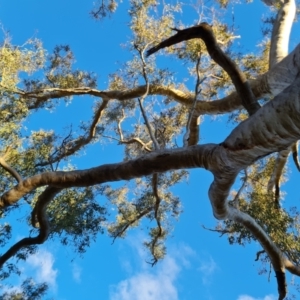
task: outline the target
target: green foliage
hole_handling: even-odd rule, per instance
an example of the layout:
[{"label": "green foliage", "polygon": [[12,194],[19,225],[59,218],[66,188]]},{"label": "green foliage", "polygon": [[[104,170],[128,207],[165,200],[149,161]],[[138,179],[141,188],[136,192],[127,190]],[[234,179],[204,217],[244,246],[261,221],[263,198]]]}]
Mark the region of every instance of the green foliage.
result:
[{"label": "green foliage", "polygon": [[51,234],[53,238],[58,236],[63,245],[71,245],[74,247],[75,251],[81,254],[85,252],[88,247],[90,246],[91,242],[95,240],[98,234],[103,233],[106,216],[106,209],[97,202],[96,196],[100,196],[102,194],[102,190],[95,187],[89,187],[84,189],[68,189],[63,191],[49,206],[49,220],[51,228]]},{"label": "green foliage", "polygon": [[9,40],[5,40],[2,45],[0,49],[0,87],[6,91],[13,91],[18,83],[20,82],[20,76],[19,76],[21,72],[31,73],[42,68],[45,63],[45,51],[42,46],[42,43],[37,39],[33,39],[28,41],[21,47],[17,47],[10,44]]}]

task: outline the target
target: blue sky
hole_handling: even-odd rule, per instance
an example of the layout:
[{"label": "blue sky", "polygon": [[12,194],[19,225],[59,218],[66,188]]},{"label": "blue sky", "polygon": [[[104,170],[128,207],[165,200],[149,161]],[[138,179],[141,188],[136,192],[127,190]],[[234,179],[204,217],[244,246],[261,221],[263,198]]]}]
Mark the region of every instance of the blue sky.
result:
[{"label": "blue sky", "polygon": [[[254,261],[256,251],[261,250],[256,243],[245,247],[229,246],[226,239],[203,229],[202,225],[212,228],[215,224],[207,194],[212,178],[210,174],[202,170],[193,170],[187,182],[176,188],[176,192],[183,201],[184,212],[175,226],[173,234],[168,243],[168,256],[153,268],[145,262],[147,256],[141,244],[146,234],[141,230],[132,231],[125,240],[118,240],[112,245],[111,240],[101,235],[82,258],[73,253],[72,249],[66,248],[52,241],[46,242],[41,248],[39,252],[22,265],[26,274],[34,276],[37,280],[49,282],[50,294],[54,299],[63,300],[83,299],[134,300],[191,300],[195,299],[212,300],[276,300],[276,287],[274,274],[271,274],[269,283],[267,276],[257,274],[258,265]],[[103,89],[107,87],[108,74],[119,68],[118,62],[125,61],[131,55],[122,49],[120,44],[125,42],[129,34],[127,23],[126,3],[121,4],[114,17],[103,22],[95,22],[89,17],[88,13],[92,6],[92,1],[0,0],[0,20],[4,28],[9,30],[13,44],[23,44],[28,38],[35,36],[41,39],[50,53],[56,44],[70,44],[77,61],[76,67],[98,73],[98,88]],[[236,43],[245,50],[257,51],[255,46],[260,42],[260,21],[264,6],[258,1],[247,6],[239,5],[234,8],[234,23],[240,27],[237,32],[241,37]],[[61,128],[71,123],[75,114],[77,119],[87,119],[92,115],[90,99],[82,97],[74,100],[70,106],[73,113],[66,115],[63,104],[53,113],[46,111],[31,119],[26,125],[29,129],[50,128],[53,121],[64,114],[64,123]],[[99,144],[87,150],[87,155],[76,160],[77,168],[87,168],[107,162],[118,162],[121,158],[121,151],[108,144],[107,148]],[[201,143],[221,142],[231,130],[230,124],[224,125],[221,118],[213,120],[207,118],[201,127]],[[293,174],[290,182],[285,185],[288,195],[287,200],[290,205],[297,202],[299,197],[293,187],[298,177],[292,165]],[[292,46],[299,43],[295,34],[291,41]],[[191,12],[189,25],[198,17]],[[16,234],[16,239],[27,233],[21,231]],[[20,279],[13,279],[17,288]],[[231,6],[228,15],[232,16]]]}]

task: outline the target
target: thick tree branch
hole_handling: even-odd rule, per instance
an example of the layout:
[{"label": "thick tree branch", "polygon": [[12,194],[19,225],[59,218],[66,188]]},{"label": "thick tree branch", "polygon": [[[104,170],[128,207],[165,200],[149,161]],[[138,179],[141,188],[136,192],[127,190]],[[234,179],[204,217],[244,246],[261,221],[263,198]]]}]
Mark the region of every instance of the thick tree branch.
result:
[{"label": "thick tree branch", "polygon": [[[266,73],[253,80],[248,81],[257,100],[267,95],[271,95],[276,96],[291,84],[295,80],[300,68],[300,43],[292,52],[279,63]],[[142,96],[146,90],[146,86],[139,86],[134,88],[126,90],[119,90],[103,91],[86,87],[64,89],[58,88],[53,88],[29,92],[20,91],[15,93],[29,100],[35,99],[34,104],[29,105],[29,109],[38,109],[42,104],[50,99],[56,99],[70,96],[89,95],[104,98],[108,100],[112,99],[116,99],[120,101],[136,98]],[[196,104],[196,110],[199,115],[210,114],[221,114],[231,112],[242,107],[242,103],[237,93],[233,92],[232,94],[219,100],[209,101],[198,100]],[[192,106],[194,98],[194,93],[184,92],[169,86],[153,85],[149,84],[149,95],[157,95],[166,96],[186,106]]]},{"label": "thick tree branch", "polygon": [[202,24],[182,30],[176,29],[177,33],[173,36],[167,39],[156,46],[148,50],[147,54],[148,56],[163,48],[188,40],[196,38],[199,38],[203,40],[206,46],[208,52],[212,59],[218,64],[227,72],[231,79],[237,91],[241,98],[241,102],[250,115],[256,112],[260,107],[255,97],[245,76],[239,69],[235,63],[226,55],[218,45],[213,33],[212,28],[206,23],[200,23]]}]

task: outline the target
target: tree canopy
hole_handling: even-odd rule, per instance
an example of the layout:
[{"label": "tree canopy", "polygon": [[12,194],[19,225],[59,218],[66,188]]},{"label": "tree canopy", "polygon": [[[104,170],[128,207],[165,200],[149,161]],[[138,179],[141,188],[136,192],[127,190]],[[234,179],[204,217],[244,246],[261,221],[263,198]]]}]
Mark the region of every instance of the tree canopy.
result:
[{"label": "tree canopy", "polygon": [[[287,180],[286,165],[290,153],[299,172],[297,142],[300,137],[300,45],[289,51],[290,34],[296,15],[295,0],[265,1],[266,16],[262,23],[263,41],[255,54],[241,51],[235,42],[239,38],[226,13],[226,8],[234,3],[221,0],[211,1],[209,8],[203,3],[194,6],[199,18],[184,24],[186,6],[172,1],[160,3],[154,0],[133,0],[123,4],[113,0],[97,2],[91,12],[92,18],[101,20],[108,16],[113,17],[119,5],[128,5],[130,35],[123,47],[128,53],[126,60],[119,62],[121,66],[104,80],[108,85],[103,89],[103,78],[92,72],[77,68],[71,45],[57,45],[52,52],[44,48],[42,41],[34,37],[22,45],[15,45],[6,31],[0,49],[0,91],[1,95],[0,162],[1,252],[0,259],[2,280],[21,272],[15,259],[25,260],[49,239],[58,240],[65,246],[71,246],[80,254],[84,253],[99,233],[107,233],[113,240],[124,237],[131,228],[141,226],[147,230],[148,238],[144,243],[149,252],[150,262],[153,266],[167,254],[166,241],[172,232],[173,223],[182,213],[181,199],[174,193],[173,188],[188,178],[190,169],[204,168],[214,176],[208,194],[214,216],[218,221],[215,228],[210,229],[228,237],[228,243],[242,245],[257,241],[262,248],[256,255],[263,269],[269,264],[277,279],[279,299],[287,299],[286,271],[300,277],[299,214],[298,208],[282,202],[285,196],[279,185]],[[75,114],[69,126],[64,128],[63,120],[53,120],[52,130],[26,128],[30,118],[46,110],[55,111],[63,100],[66,104],[65,114],[75,98],[83,98],[89,101],[89,107],[82,106],[93,115],[86,120]],[[223,122],[231,121],[235,128],[221,143],[202,143],[200,128],[205,115],[222,117]],[[104,148],[108,143],[120,147],[123,157],[112,163],[83,168],[75,167],[83,155],[89,156],[90,149],[101,142]],[[2,295],[3,299],[37,299],[47,291],[47,284],[37,284],[26,278],[20,291]],[[27,237],[14,241],[12,231],[17,225],[13,217],[15,211],[21,209],[26,215]],[[175,64],[181,64],[180,71],[176,71]]]}]

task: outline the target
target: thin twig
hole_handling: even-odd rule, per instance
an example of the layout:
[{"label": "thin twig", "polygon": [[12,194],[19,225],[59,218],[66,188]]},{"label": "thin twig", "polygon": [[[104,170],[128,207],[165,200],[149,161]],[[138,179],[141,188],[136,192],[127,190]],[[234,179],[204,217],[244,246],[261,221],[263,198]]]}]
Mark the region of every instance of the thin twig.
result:
[{"label": "thin twig", "polygon": [[193,131],[192,126],[199,126],[197,122],[192,122],[193,117],[194,118],[198,118],[200,114],[195,115],[196,111],[196,107],[197,99],[198,96],[201,91],[201,88],[199,91],[199,87],[202,82],[207,78],[205,77],[201,80],[200,81],[199,65],[200,67],[201,57],[201,52],[197,60],[196,67],[197,80],[196,81],[194,97],[193,103],[189,113],[188,119],[186,127],[186,132],[184,135],[183,141],[184,147],[187,147],[192,145],[197,144],[199,136],[195,137],[191,140],[191,133],[198,130],[194,130]]},{"label": "thin twig", "polygon": [[159,143],[157,141],[153,132],[150,124],[144,109],[143,107],[143,103],[144,99],[148,96],[149,92],[149,82],[146,70],[146,64],[144,58],[144,51],[147,46],[143,49],[140,49],[136,44],[135,46],[136,50],[138,51],[142,62],[142,69],[143,77],[145,81],[146,85],[146,90],[143,96],[141,96],[138,100],[142,115],[149,134],[152,141],[153,141],[154,149],[156,150],[160,149]]},{"label": "thin twig", "polygon": [[88,130],[87,134],[67,143],[64,148],[63,151],[58,151],[56,156],[52,157],[48,161],[39,163],[34,166],[38,167],[45,166],[58,162],[62,159],[67,157],[73,154],[87,145],[91,142],[96,135],[96,129],[105,108],[107,107],[108,101],[107,99],[103,99],[102,103],[99,107],[94,115],[92,123]]},{"label": "thin twig", "polygon": [[159,258],[155,257],[155,246],[156,246],[159,239],[162,238],[163,234],[163,230],[161,224],[159,213],[159,207],[161,202],[161,198],[159,197],[158,188],[158,175],[156,172],[152,177],[152,185],[153,193],[155,198],[154,215],[157,224],[158,230],[158,232],[154,238],[151,244],[151,252],[153,256],[153,260],[151,264],[153,266],[157,263],[158,259]]},{"label": "thin twig", "polygon": [[[132,138],[128,140],[121,140],[111,136],[101,135],[102,137],[118,141],[121,144],[130,144],[137,143],[141,145],[143,149],[147,151],[148,152],[152,152],[152,150],[143,142],[138,138]],[[152,141],[148,142],[151,143],[151,142]]]},{"label": "thin twig", "polygon": [[243,180],[243,183],[235,196],[235,197],[232,202],[233,202],[233,206],[237,209],[239,209],[239,198],[242,191],[246,185],[248,178],[248,174],[247,169],[244,169],[245,176]]}]

